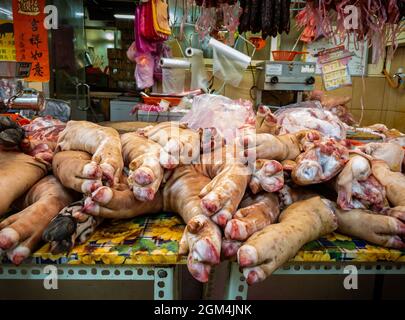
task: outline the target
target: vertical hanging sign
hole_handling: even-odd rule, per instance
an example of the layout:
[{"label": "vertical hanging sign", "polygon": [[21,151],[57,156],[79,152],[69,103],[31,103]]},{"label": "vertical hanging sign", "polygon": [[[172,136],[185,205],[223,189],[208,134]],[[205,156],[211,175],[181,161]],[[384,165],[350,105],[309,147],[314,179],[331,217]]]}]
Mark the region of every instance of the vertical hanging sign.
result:
[{"label": "vertical hanging sign", "polygon": [[13,0],[14,37],[16,50],[16,60],[24,62],[32,62],[31,75],[25,80],[30,81],[45,82],[49,81],[49,63],[48,40],[47,30],[45,28],[44,23],[45,13],[44,15],[45,0]]},{"label": "vertical hanging sign", "polygon": [[15,51],[14,37],[13,30],[13,22],[8,20],[0,20],[0,60],[3,60],[12,61],[16,60]]}]

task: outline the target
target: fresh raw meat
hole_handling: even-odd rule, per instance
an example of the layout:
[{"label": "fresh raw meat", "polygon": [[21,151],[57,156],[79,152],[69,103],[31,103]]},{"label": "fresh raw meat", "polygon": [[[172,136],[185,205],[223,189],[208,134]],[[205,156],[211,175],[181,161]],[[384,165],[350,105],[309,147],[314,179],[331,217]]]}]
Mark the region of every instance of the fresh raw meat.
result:
[{"label": "fresh raw meat", "polygon": [[26,138],[21,143],[22,150],[26,153],[36,158],[47,162],[52,163],[53,156],[60,133],[66,128],[66,124],[57,119],[48,116],[46,117],[40,117],[35,119],[29,124],[23,126]]},{"label": "fresh raw meat", "polygon": [[357,209],[367,209],[369,208],[375,211],[381,211],[386,205],[385,194],[385,190],[382,184],[378,182],[372,174],[371,166],[369,160],[359,155],[356,155],[351,158],[337,178],[335,183],[338,196],[337,204],[344,210]]},{"label": "fresh raw meat", "polygon": [[331,179],[338,174],[348,160],[348,150],[334,139],[324,139],[319,141],[315,141],[312,147],[308,147],[305,152],[299,155],[295,161],[297,163],[292,172],[292,178],[294,182],[299,185],[306,185],[315,184],[327,181]]},{"label": "fresh raw meat", "polygon": [[248,183],[251,178],[250,170],[241,162],[226,153],[224,150],[219,150],[215,153],[207,154],[203,155],[201,164],[195,165],[197,169],[204,175],[212,179],[201,191],[199,195],[201,198],[201,206],[204,214],[210,217],[216,223],[222,227],[225,227],[226,223],[230,220],[237,209],[244,194]]},{"label": "fresh raw meat", "polygon": [[244,147],[246,156],[253,159],[264,159],[280,161],[287,160],[295,160],[304,150],[308,144],[311,144],[315,141],[319,140],[321,137],[320,133],[316,131],[306,130],[292,134],[288,134],[277,136],[269,134],[246,135],[242,140],[241,143]]},{"label": "fresh raw meat", "polygon": [[390,203],[394,206],[405,206],[405,176],[399,172],[395,172],[391,171],[388,165],[385,161],[378,160],[374,160],[371,162],[372,172],[375,178],[384,186],[386,191],[386,195]]},{"label": "fresh raw meat", "polygon": [[121,136],[121,140],[123,152],[124,163],[130,170],[128,177],[128,183],[134,194],[135,198],[141,201],[148,201],[153,200],[158,190],[163,179],[164,171],[159,162],[159,158],[162,147],[158,144],[146,138],[135,133],[128,133]]},{"label": "fresh raw meat", "polygon": [[240,208],[233,217],[233,219],[228,222],[225,228],[225,237],[232,240],[243,241],[247,240],[254,233],[261,230],[268,225],[277,222],[280,213],[279,206],[279,201],[277,195],[265,192],[251,197],[251,196],[246,197],[240,204]]},{"label": "fresh raw meat", "polygon": [[257,134],[262,133],[278,134],[279,128],[277,124],[277,119],[275,116],[268,107],[262,105],[258,107],[258,111],[256,117],[256,132]]},{"label": "fresh raw meat", "polygon": [[211,268],[211,265],[219,263],[222,237],[221,233],[217,225],[210,220],[203,212],[199,195],[201,191],[210,181],[209,177],[203,175],[192,166],[183,166],[176,169],[163,188],[163,200],[164,204],[163,209],[167,211],[177,212],[183,219],[187,225],[180,243],[179,253],[184,254],[189,253],[187,263],[188,269],[193,276],[198,280],[202,282],[207,282]]},{"label": "fresh raw meat", "polygon": [[405,152],[403,148],[399,144],[395,143],[370,143],[359,148],[360,150],[369,155],[375,159],[385,161],[389,166],[392,171],[401,172],[402,167],[404,160]]},{"label": "fresh raw meat", "polygon": [[283,187],[284,183],[284,179],[283,166],[278,162],[274,160],[257,160],[254,166],[252,176],[249,185],[251,191],[255,194],[263,190],[267,192],[275,192],[279,190]]},{"label": "fresh raw meat", "polygon": [[324,109],[331,112],[331,113],[339,118],[343,122],[350,126],[358,124],[357,122],[349,111],[346,105],[351,101],[351,97],[346,96],[342,97],[336,96],[329,96],[324,92],[319,90],[315,90],[310,93],[309,100],[318,100],[321,104]]},{"label": "fresh raw meat", "polygon": [[7,212],[14,201],[25,194],[32,186],[47,174],[47,168],[45,164],[28,155],[18,152],[10,152],[0,151],[0,174],[1,172],[0,187],[2,198],[0,204],[0,216]]},{"label": "fresh raw meat", "polygon": [[18,265],[24,261],[39,244],[41,240],[42,233],[51,221],[59,212],[64,207],[73,201],[73,197],[59,182],[54,176],[47,176],[35,184],[25,196],[22,200],[22,204],[23,210],[17,213],[12,215],[0,223],[0,249],[7,250],[7,254],[9,258],[14,264]]},{"label": "fresh raw meat", "polygon": [[200,154],[200,138],[198,132],[188,129],[185,125],[175,122],[164,122],[155,126],[139,130],[138,133],[157,143],[163,147],[160,153],[160,164],[167,169],[172,169],[181,164],[191,164],[193,160],[197,159]]},{"label": "fresh raw meat", "polygon": [[61,182],[64,186],[71,189],[84,194],[90,193],[102,186],[102,181],[103,173],[101,167],[96,162],[92,161],[91,155],[85,152],[79,151],[61,151],[63,152],[56,153],[53,162],[53,173]]},{"label": "fresh raw meat", "polygon": [[308,101],[297,105],[287,107],[280,109],[275,113],[280,129],[279,133],[282,134],[293,133],[304,130],[318,130],[323,136],[339,139],[345,139],[346,135],[346,131],[343,123],[334,115],[330,112],[322,108],[317,106],[318,102]]},{"label": "fresh raw meat", "polygon": [[75,202],[63,208],[58,214],[50,223],[44,231],[42,237],[45,241],[50,243],[50,251],[54,254],[58,254],[68,252],[76,245],[82,244],[89,239],[94,232],[96,228],[103,220],[102,218],[93,216],[83,213],[83,200],[81,201]]},{"label": "fresh raw meat", "polygon": [[338,231],[344,234],[366,240],[372,243],[389,248],[404,249],[405,247],[405,223],[394,217],[377,214],[370,211],[359,209],[355,209],[349,211],[337,210],[338,224]]},{"label": "fresh raw meat", "polygon": [[239,249],[243,244],[243,242],[224,238],[222,241],[221,252],[222,256],[226,259],[228,259],[232,258],[236,256]]},{"label": "fresh raw meat", "polygon": [[85,121],[69,121],[66,126],[65,130],[60,133],[57,146],[57,151],[64,151],[73,150],[86,152],[92,155],[92,160],[96,163],[100,165],[103,173],[103,179],[105,179],[108,185],[113,185],[118,182],[124,166],[122,156],[122,151],[120,137],[118,133],[115,129],[107,127],[103,127],[96,124]]},{"label": "fresh raw meat", "polygon": [[337,227],[337,221],[332,204],[327,200],[322,199],[319,197],[314,197],[310,199],[294,203],[282,212],[279,219],[279,223],[270,225],[250,237],[238,251],[238,260],[239,264],[242,268],[248,284],[252,284],[263,280],[294,256],[304,244],[334,231]]},{"label": "fresh raw meat", "polygon": [[287,185],[284,185],[283,187],[278,193],[281,208],[285,208],[296,202],[308,199],[313,197],[316,196],[316,193],[302,187],[297,187],[293,188]]},{"label": "fresh raw meat", "polygon": [[18,148],[18,147],[24,138],[25,134],[23,129],[21,128],[19,124],[13,121],[7,116],[0,116],[0,146],[4,148]]}]

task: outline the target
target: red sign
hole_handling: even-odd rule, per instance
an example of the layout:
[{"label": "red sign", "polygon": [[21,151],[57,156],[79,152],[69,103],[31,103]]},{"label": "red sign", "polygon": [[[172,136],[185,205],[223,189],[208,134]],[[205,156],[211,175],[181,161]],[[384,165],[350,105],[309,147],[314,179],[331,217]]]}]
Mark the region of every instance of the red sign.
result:
[{"label": "red sign", "polygon": [[47,31],[44,26],[44,22],[45,14],[44,15],[45,0],[13,0],[14,37],[16,49],[16,60],[24,62],[32,62],[31,75],[25,80],[30,81],[45,82],[49,81],[49,63],[48,40],[48,36]]}]

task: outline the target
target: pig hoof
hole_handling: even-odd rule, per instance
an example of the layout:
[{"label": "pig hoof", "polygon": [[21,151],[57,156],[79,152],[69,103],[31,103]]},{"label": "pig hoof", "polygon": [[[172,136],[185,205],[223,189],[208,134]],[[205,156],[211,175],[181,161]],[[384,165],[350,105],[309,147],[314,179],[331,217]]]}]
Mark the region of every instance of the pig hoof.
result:
[{"label": "pig hoof", "polygon": [[113,191],[108,187],[101,187],[92,193],[91,198],[94,201],[101,204],[107,204],[112,200],[113,196]]},{"label": "pig hoof", "polygon": [[84,178],[95,179],[101,179],[103,174],[102,170],[98,164],[94,162],[90,162],[83,167],[83,176]]},{"label": "pig hoof", "polygon": [[96,190],[102,186],[102,182],[101,181],[97,181],[87,180],[85,181],[84,181],[81,188],[83,193],[86,194],[90,193]]},{"label": "pig hoof", "polygon": [[211,269],[210,265],[199,262],[193,261],[190,255],[187,262],[187,266],[190,273],[197,281],[204,283],[208,282]]},{"label": "pig hoof", "polygon": [[139,168],[133,172],[133,179],[137,185],[144,186],[151,184],[155,179],[155,177],[151,169],[150,169],[146,167],[142,167],[144,168]]},{"label": "pig hoof", "polygon": [[238,251],[242,244],[242,242],[227,239],[223,239],[222,244],[221,251],[223,255],[224,258],[228,259],[233,257],[236,256]]},{"label": "pig hoof", "polygon": [[136,199],[143,202],[150,201],[152,201],[153,200],[155,196],[155,191],[151,188],[147,188],[133,186],[133,192]]},{"label": "pig hoof", "polygon": [[18,244],[20,237],[19,235],[14,229],[10,228],[4,228],[4,229],[0,231],[0,249],[7,250],[13,247]]},{"label": "pig hoof", "polygon": [[258,254],[256,248],[250,245],[243,245],[238,251],[237,255],[238,257],[238,262],[241,267],[248,267],[257,264],[258,258]]},{"label": "pig hoof", "polygon": [[244,222],[237,219],[231,219],[227,224],[225,228],[225,237],[228,239],[243,241],[247,239],[249,236],[246,225]]},{"label": "pig hoof", "polygon": [[245,268],[243,271],[244,276],[248,285],[252,285],[259,282],[263,281],[266,277],[264,273],[260,268],[256,267],[252,268]]},{"label": "pig hoof", "polygon": [[23,246],[19,246],[7,253],[7,255],[9,259],[12,263],[16,265],[20,265],[25,259],[29,257],[31,252],[29,248]]},{"label": "pig hoof", "polygon": [[204,238],[199,240],[194,244],[191,255],[192,255],[193,260],[210,264],[218,264],[220,261],[220,254],[215,246],[210,239],[206,238]]},{"label": "pig hoof", "polygon": [[221,210],[212,216],[212,221],[222,228],[225,228],[226,224],[227,226],[228,221],[232,219],[232,215],[229,211],[225,210]]}]

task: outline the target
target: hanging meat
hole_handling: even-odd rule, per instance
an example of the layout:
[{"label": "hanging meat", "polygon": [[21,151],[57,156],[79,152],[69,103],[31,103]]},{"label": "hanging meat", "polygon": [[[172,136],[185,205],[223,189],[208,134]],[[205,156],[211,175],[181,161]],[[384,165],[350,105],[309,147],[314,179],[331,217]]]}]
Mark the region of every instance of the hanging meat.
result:
[{"label": "hanging meat", "polygon": [[290,10],[291,0],[246,0],[241,2],[241,6],[243,10],[240,20],[239,31],[241,33],[249,31],[253,33],[262,33],[262,37],[264,40],[268,36],[276,37],[278,34],[282,34],[284,32],[288,34],[290,30]]}]

